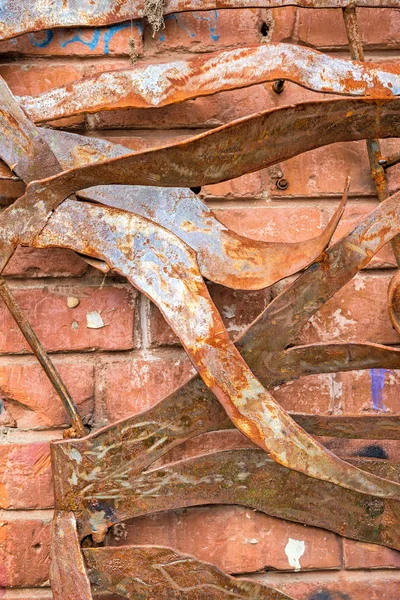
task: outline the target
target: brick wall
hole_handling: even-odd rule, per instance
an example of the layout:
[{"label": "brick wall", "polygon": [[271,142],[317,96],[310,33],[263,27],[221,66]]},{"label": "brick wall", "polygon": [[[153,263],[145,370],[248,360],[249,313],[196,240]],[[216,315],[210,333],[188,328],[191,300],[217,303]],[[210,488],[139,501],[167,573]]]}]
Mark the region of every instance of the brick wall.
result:
[{"label": "brick wall", "polygon": [[[19,249],[7,268],[9,284],[45,346],[50,351],[87,424],[94,428],[148,408],[183,381],[192,367],[173,334],[153,305],[117,276],[104,277],[69,251]],[[213,562],[233,574],[260,570],[256,577],[302,600],[395,600],[400,597],[400,552],[343,539],[333,533],[276,519],[241,507],[219,507],[184,510],[137,520],[114,533],[132,542],[166,544]],[[297,43],[348,57],[347,44],[341,11],[286,8],[278,10],[225,10],[168,16],[165,29],[152,38],[150,30],[139,21],[98,29],[47,31],[0,43],[0,73],[17,95],[37,93],[94,73],[129,65],[128,38],[133,33],[141,61],[165,61],[172,57],[273,40]],[[48,585],[50,523],[53,500],[48,442],[60,438],[68,419],[4,305],[0,307],[0,598],[41,599],[52,597]],[[375,191],[369,176],[365,143],[338,144],[307,153],[281,164],[282,173],[289,183],[287,190],[279,191],[270,172],[263,171],[203,189],[201,194],[223,222],[242,234],[269,241],[295,241],[314,236],[329,221],[343,189],[346,174],[352,177],[351,196],[336,238],[376,205]],[[64,120],[61,126],[139,149],[182,138],[262,109],[312,98],[316,95],[288,83],[282,96],[274,94],[270,84],[199,99],[163,109],[116,111]],[[386,289],[395,268],[390,249],[384,248],[369,266],[324,306],[303,331],[300,342],[355,340],[396,344],[400,341],[390,324],[386,309]],[[329,414],[400,412],[399,373],[375,370],[308,377],[276,390],[275,396],[287,410]],[[358,9],[367,59],[400,59],[400,10]],[[236,332],[252,320],[287,281],[260,292],[242,293],[211,285],[210,291],[230,331]],[[305,543],[297,571],[290,552],[290,539]],[[399,444],[379,442],[390,458],[399,457]],[[390,190],[400,189],[400,169],[391,169]],[[356,441],[340,449],[345,455],[357,453],[365,444]],[[94,330],[90,325],[92,312],[99,313],[105,326]],[[372,393],[374,379],[384,377],[385,387]],[[392,151],[397,143],[388,139],[382,146]],[[69,308],[71,296],[79,300],[76,308]],[[0,181],[0,199],[5,192],[5,183]]]}]

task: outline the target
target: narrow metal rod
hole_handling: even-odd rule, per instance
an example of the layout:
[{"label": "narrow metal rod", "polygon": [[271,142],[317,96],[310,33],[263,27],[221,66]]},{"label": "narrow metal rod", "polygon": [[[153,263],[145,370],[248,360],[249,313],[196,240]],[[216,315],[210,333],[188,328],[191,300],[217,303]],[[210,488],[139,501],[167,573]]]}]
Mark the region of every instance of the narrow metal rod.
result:
[{"label": "narrow metal rod", "polygon": [[385,170],[396,165],[400,162],[400,153],[394,155],[388,156],[381,160],[380,163],[381,165]]},{"label": "narrow metal rod", "polygon": [[0,275],[0,295],[32,350],[52,384],[56,392],[60,398],[68,414],[77,436],[82,437],[87,434],[84,425],[73,400],[50,358],[44,349],[27,319],[18,304],[7,284],[4,278]]},{"label": "narrow metal rod", "polygon": [[[381,202],[389,197],[387,175],[384,166],[381,164],[383,159],[379,141],[370,139],[366,141],[371,171],[371,176],[374,182],[376,188],[379,201]],[[364,54],[363,47],[355,5],[349,5],[343,9],[343,13],[346,31],[352,60],[364,61]],[[400,268],[400,234],[391,240],[391,244],[397,264]]]}]

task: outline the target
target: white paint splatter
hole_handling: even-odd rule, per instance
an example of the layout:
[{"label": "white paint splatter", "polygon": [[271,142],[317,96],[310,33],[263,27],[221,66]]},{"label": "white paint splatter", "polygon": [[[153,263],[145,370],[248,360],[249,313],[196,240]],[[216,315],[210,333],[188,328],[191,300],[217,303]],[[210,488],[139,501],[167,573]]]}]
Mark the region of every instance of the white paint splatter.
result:
[{"label": "white paint splatter", "polygon": [[105,327],[105,325],[101,315],[99,311],[94,311],[92,312],[88,312],[86,316],[87,324],[87,328],[92,329],[99,329]]},{"label": "white paint splatter", "polygon": [[288,542],[285,548],[285,553],[288,559],[289,565],[294,568],[295,572],[301,570],[300,559],[303,555],[305,551],[305,542],[303,541],[293,539],[289,538]]}]

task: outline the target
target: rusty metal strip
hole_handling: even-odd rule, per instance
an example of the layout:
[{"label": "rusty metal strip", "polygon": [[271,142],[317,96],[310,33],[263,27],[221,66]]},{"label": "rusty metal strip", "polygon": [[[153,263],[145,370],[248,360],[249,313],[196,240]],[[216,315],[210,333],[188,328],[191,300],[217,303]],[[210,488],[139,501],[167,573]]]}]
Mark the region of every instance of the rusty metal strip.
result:
[{"label": "rusty metal strip", "polygon": [[108,206],[122,209],[146,218],[170,231],[195,250],[199,267],[203,276],[209,280],[231,288],[252,290],[263,289],[285,277],[295,273],[307,266],[327,247],[341,217],[346,199],[345,195],[328,225],[319,236],[302,242],[286,243],[272,243],[253,240],[238,234],[224,226],[207,206],[188,189],[132,186],[100,186],[78,194],[85,199],[91,199]]},{"label": "rusty metal strip", "polygon": [[275,363],[279,360],[276,355],[295,343],[296,337],[312,315],[336,292],[344,286],[360,270],[366,265],[381,247],[399,233],[400,217],[399,207],[400,193],[397,193],[382,203],[364,219],[347,235],[331,247],[290,286],[273,300],[240,341],[239,346],[246,361],[250,364],[253,371],[263,380],[269,377],[267,373],[269,360],[272,356]]},{"label": "rusty metal strip", "polygon": [[313,435],[349,439],[376,440],[400,440],[400,415],[385,414],[375,415],[324,415],[296,414],[290,413],[293,419],[304,429],[309,433]]},{"label": "rusty metal strip", "polygon": [[[94,3],[90,0],[71,0],[67,3],[59,1],[51,4],[29,0],[9,0],[0,6],[0,39],[8,39],[28,32],[60,27],[104,26],[132,19],[139,19],[148,16],[145,0],[122,0],[116,4],[114,0],[101,0]],[[391,8],[398,8],[398,0],[223,0],[166,0],[163,9],[164,15],[188,11],[199,11],[220,9],[255,8],[271,8],[289,6],[296,6],[308,8],[342,8],[350,4],[362,7]]]},{"label": "rusty metal strip", "polygon": [[32,242],[35,247],[62,246],[103,260],[155,302],[181,341],[192,362],[206,384],[216,396],[237,428],[278,462],[292,469],[369,494],[385,497],[400,498],[400,486],[357,470],[326,451],[323,447],[300,429],[253,375],[231,341],[198,270],[194,252],[171,233],[140,217],[113,209],[66,200],[57,210],[42,233]]},{"label": "rusty metal strip", "polygon": [[38,123],[81,114],[116,109],[160,107],[194,98],[281,79],[291,81],[313,91],[354,96],[391,97],[400,95],[400,64],[368,63],[356,62],[332,57],[308,48],[282,43],[246,47],[177,60],[167,63],[148,65],[138,65],[131,69],[100,73],[64,86],[51,89],[37,96],[26,96],[18,99],[32,120]]},{"label": "rusty metal strip", "polygon": [[89,579],[87,575],[76,526],[76,521],[73,512],[68,512],[56,511],[53,518],[52,531],[50,574],[50,579],[52,590],[54,600],[92,600],[91,588]]},{"label": "rusty metal strip", "polygon": [[0,273],[19,240],[29,244],[44,226],[55,208],[67,197],[78,190],[100,184],[129,184],[191,187],[224,181],[263,168],[311,149],[338,141],[345,141],[375,137],[395,137],[400,135],[400,121],[398,117],[400,99],[386,100],[343,99],[330,101],[306,103],[268,111],[244,118],[206,133],[172,145],[132,154],[68,171],[56,177],[29,185],[26,194],[0,215],[0,234],[7,232],[4,249],[0,254]]},{"label": "rusty metal strip", "polygon": [[[272,516],[330,530],[350,538],[399,549],[400,522],[398,518],[399,503],[362,494],[291,471],[271,461],[265,453],[258,449],[236,449],[197,456],[139,473],[132,472],[124,454],[115,451],[111,443],[106,454],[107,442],[92,445],[92,466],[82,453],[83,462],[78,462],[82,442],[58,443],[51,445],[56,472],[62,473],[63,493],[57,500],[64,509],[74,506],[81,529],[82,538],[103,525],[105,530],[115,523],[156,512],[209,504],[237,504],[258,510]],[[377,475],[399,481],[399,463],[368,459],[349,459],[352,464],[363,470],[369,470]],[[93,464],[100,464],[105,472],[92,483]]]},{"label": "rusty metal strip", "polygon": [[36,127],[27,116],[14,97],[4,80],[0,77],[0,156],[9,166],[12,172],[27,182],[38,178],[37,165],[40,165],[41,178],[50,177],[60,171],[60,166],[54,155]]},{"label": "rusty metal strip", "polygon": [[240,578],[235,578],[223,572],[212,564],[201,561],[194,557],[167,547],[153,546],[125,546],[121,547],[89,548],[83,551],[90,573],[90,579],[93,584],[128,599],[153,600],[220,600],[231,600],[235,598],[239,600],[290,600],[289,596],[260,583]]},{"label": "rusty metal strip", "polygon": [[[372,343],[333,343],[291,347],[283,352],[271,352],[264,364],[266,372],[263,377],[263,382],[267,389],[272,389],[277,386],[304,376],[322,373],[328,373],[375,368],[400,369],[400,349]],[[376,436],[372,435],[371,439]]]},{"label": "rusty metal strip", "polygon": [[392,325],[400,336],[400,270],[392,279],[389,286],[388,291],[388,303],[389,315]]},{"label": "rusty metal strip", "polygon": [[[261,289],[271,285],[282,278],[298,272],[312,262],[327,246],[335,229],[343,211],[344,198],[328,225],[319,236],[303,242],[289,243],[274,243],[262,242],[241,236],[221,224],[210,209],[189,189],[130,186],[100,186],[78,193],[80,197],[141,215],[168,229],[195,250],[202,275],[211,281],[237,289]],[[60,131],[43,129],[42,134],[62,166],[64,170],[131,153],[127,148],[107,141]]]}]

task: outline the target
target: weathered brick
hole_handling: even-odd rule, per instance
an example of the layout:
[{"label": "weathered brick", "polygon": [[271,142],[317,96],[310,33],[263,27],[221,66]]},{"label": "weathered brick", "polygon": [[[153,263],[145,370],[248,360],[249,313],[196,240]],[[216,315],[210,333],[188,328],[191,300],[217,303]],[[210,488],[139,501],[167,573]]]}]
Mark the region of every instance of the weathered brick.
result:
[{"label": "weathered brick", "polygon": [[20,587],[39,586],[48,583],[49,556],[51,521],[51,512],[46,512],[41,516],[30,516],[29,513],[24,513],[24,517],[3,511],[0,515],[0,586]]},{"label": "weathered brick", "polygon": [[52,507],[54,501],[52,483],[52,474],[50,458],[50,449],[49,442],[35,442],[22,444],[12,443],[0,444],[0,509],[40,509]]},{"label": "weathered brick", "polygon": [[99,400],[97,406],[98,415],[96,419],[96,423],[112,422],[141,412],[151,407],[184,382],[190,373],[195,373],[189,360],[184,352],[179,350],[171,350],[160,354],[148,353],[128,356],[115,360],[109,360],[99,367],[97,378],[98,382],[98,396]]},{"label": "weathered brick", "polygon": [[[331,144],[299,155],[280,164],[285,179],[289,182],[289,187],[283,191],[274,190],[274,196],[279,197],[308,197],[306,198],[341,196],[343,192],[346,178],[350,175],[350,197],[376,196],[376,191],[371,177],[365,141]],[[388,170],[391,194],[400,189],[400,168],[396,166]],[[398,140],[384,140],[382,144],[382,155],[391,155],[400,150],[400,144]]]},{"label": "weathered brick", "polygon": [[322,229],[322,213],[320,205],[311,204],[305,206],[289,205],[279,206],[275,205],[271,206],[269,203],[263,206],[214,209],[215,214],[220,221],[235,232],[254,239],[271,242],[296,242],[306,240],[319,235]]},{"label": "weathered brick", "polygon": [[[0,364],[0,425],[30,429],[56,427],[69,424],[69,420],[60,400],[39,364],[34,358],[22,361],[11,361],[3,360]],[[55,359],[54,363],[77,406],[81,415],[86,421],[90,421],[94,408],[94,386],[93,382],[94,370],[92,365],[82,360],[77,361],[65,359]]]},{"label": "weathered brick", "polygon": [[[348,42],[341,9],[312,11],[305,9],[299,9],[294,37],[301,43],[307,45],[325,49],[340,48],[348,50]],[[373,51],[377,49],[393,50],[400,48],[398,32],[400,24],[400,15],[397,9],[376,9],[359,8],[357,12],[363,44],[365,48]]]},{"label": "weathered brick", "polygon": [[166,545],[195,556],[202,560],[215,564],[229,573],[244,573],[265,569],[294,570],[335,569],[340,568],[340,557],[338,540],[334,534],[323,530],[292,523],[271,517],[259,512],[239,507],[214,506],[214,507],[195,508],[135,519],[131,526],[128,522],[125,533],[117,544],[128,543]]},{"label": "weathered brick", "polygon": [[[264,290],[252,292],[247,292],[239,290],[233,290],[214,284],[208,284],[209,291],[214,302],[221,315],[228,332],[232,338],[236,337],[259,315],[269,302],[270,298],[270,294],[268,290]],[[158,308],[153,303],[149,303],[149,341],[152,346],[169,345],[179,344],[179,340],[162,316]]]},{"label": "weathered brick", "polygon": [[195,12],[178,13],[165,16],[165,27],[158,32],[153,39],[151,28],[146,27],[145,46],[146,55],[173,51],[177,52],[212,52],[223,48],[257,44],[263,41],[270,41],[274,27],[274,20],[271,13],[260,9],[239,9],[234,11],[224,10],[218,10]]},{"label": "weathered brick", "polygon": [[366,600],[397,600],[400,595],[400,580],[397,573],[382,574],[381,572],[373,573],[366,571],[351,573],[344,571],[339,573],[327,574],[306,574],[302,577],[298,576],[269,573],[265,575],[260,575],[253,578],[277,589],[291,596],[297,600]]},{"label": "weathered brick", "polygon": [[[108,350],[129,349],[138,344],[137,332],[135,330],[135,316],[137,293],[129,286],[106,285],[102,288],[98,286],[58,285],[51,284],[37,288],[15,289],[13,293],[47,351],[74,350],[90,350],[97,349]],[[28,351],[28,347],[18,327],[2,301],[0,307],[0,328],[4,333],[0,340],[0,353],[23,353]],[[72,309],[68,307],[67,300],[70,296],[79,298],[79,305]],[[91,328],[91,320],[97,316],[95,324],[98,328]]]},{"label": "weathered brick", "polygon": [[298,338],[297,343],[302,344],[321,342],[353,341],[381,343],[398,343],[398,335],[392,327],[387,310],[387,289],[392,273],[373,274],[360,273],[331,298],[309,321]]},{"label": "weathered brick", "polygon": [[83,275],[88,270],[88,265],[75,253],[69,250],[60,248],[42,249],[23,247],[18,247],[4,271],[4,276],[33,278],[38,277],[64,277],[69,276],[78,277]]},{"label": "weathered brick", "polygon": [[142,36],[143,28],[141,22],[137,21],[132,24],[128,21],[109,26],[97,28],[83,28],[53,29],[27,34],[11,40],[0,42],[0,52],[4,53],[31,56],[43,56],[47,57],[54,56],[116,56],[129,54],[129,37],[133,35],[137,52],[143,54],[143,41]]},{"label": "weathered brick", "polygon": [[344,411],[350,413],[366,412],[377,413],[391,412],[395,414],[400,412],[400,396],[398,391],[400,383],[400,371],[396,371],[380,368],[378,369],[369,369],[361,371],[354,371],[346,373],[341,373],[338,377],[340,381],[340,385]]},{"label": "weathered brick", "polygon": [[358,542],[353,540],[343,539],[343,560],[345,569],[364,569],[367,565],[369,569],[376,568],[389,568],[400,569],[400,552],[389,548],[383,547],[377,545]]},{"label": "weathered brick", "polygon": [[320,375],[313,375],[302,378],[296,381],[290,382],[271,391],[274,398],[288,411],[316,414],[330,413],[334,408],[337,401],[337,388],[335,385],[335,375],[325,374]]}]

